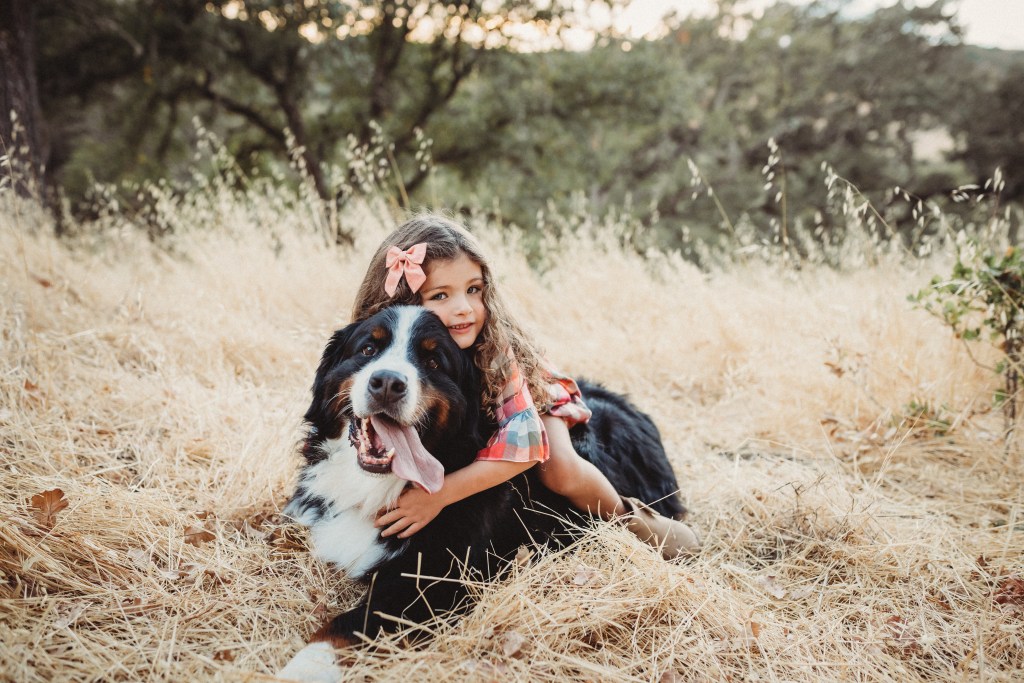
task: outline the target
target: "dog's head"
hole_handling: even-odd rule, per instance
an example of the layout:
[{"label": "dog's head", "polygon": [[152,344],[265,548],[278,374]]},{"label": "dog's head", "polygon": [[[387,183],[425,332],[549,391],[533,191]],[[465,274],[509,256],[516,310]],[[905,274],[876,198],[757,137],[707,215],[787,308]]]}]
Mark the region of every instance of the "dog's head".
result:
[{"label": "dog's head", "polygon": [[330,439],[348,438],[357,452],[360,468],[375,475],[393,473],[431,490],[440,487],[440,477],[471,462],[480,444],[480,397],[479,374],[468,352],[461,350],[436,315],[418,306],[396,306],[335,332],[322,355],[312,390],[313,399],[305,417],[311,428],[306,450]]}]

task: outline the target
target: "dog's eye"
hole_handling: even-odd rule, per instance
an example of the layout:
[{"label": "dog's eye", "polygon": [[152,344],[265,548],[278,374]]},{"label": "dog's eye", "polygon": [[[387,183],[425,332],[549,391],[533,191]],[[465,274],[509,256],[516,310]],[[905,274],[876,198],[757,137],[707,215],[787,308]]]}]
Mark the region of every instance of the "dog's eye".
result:
[{"label": "dog's eye", "polygon": [[367,356],[371,356],[375,354],[376,348],[371,344],[366,344],[361,350],[362,355]]},{"label": "dog's eye", "polygon": [[437,359],[432,357],[425,360],[425,365],[430,369],[435,370],[439,368],[439,363]]}]

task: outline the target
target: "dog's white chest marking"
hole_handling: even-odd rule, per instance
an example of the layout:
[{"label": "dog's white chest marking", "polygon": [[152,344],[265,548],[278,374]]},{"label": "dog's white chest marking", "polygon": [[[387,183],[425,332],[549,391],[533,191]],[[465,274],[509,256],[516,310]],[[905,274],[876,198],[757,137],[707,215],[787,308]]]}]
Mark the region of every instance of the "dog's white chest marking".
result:
[{"label": "dog's white chest marking", "polygon": [[320,560],[335,564],[356,579],[362,578],[367,571],[386,557],[387,551],[380,538],[380,530],[373,525],[377,511],[394,503],[406,483],[393,475],[373,475],[365,472],[358,466],[356,452],[345,434],[341,438],[326,441],[321,447],[328,457],[304,470],[300,484],[311,495],[326,501],[327,509],[323,513],[314,506],[302,508],[294,501],[285,509],[285,513],[311,528],[311,542],[314,555]]}]

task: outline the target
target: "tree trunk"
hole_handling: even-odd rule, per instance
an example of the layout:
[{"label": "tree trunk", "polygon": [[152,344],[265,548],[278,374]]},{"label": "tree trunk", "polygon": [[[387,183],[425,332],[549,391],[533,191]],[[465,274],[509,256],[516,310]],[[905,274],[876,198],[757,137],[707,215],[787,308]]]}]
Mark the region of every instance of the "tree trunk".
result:
[{"label": "tree trunk", "polygon": [[0,178],[9,177],[14,189],[22,196],[35,195],[41,198],[45,195],[43,160],[46,156],[43,122],[38,97],[35,51],[35,0],[0,0],[0,156],[7,155],[8,162],[0,164]]}]

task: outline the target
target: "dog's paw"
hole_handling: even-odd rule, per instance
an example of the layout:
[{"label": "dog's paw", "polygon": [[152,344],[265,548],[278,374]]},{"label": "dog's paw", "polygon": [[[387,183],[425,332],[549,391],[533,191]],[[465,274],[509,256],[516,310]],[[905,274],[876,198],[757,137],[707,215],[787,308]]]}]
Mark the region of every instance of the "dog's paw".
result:
[{"label": "dog's paw", "polygon": [[281,680],[296,681],[304,683],[336,683],[342,678],[343,670],[339,664],[333,647],[328,642],[316,642],[308,645],[296,654],[281,671],[274,675]]}]

